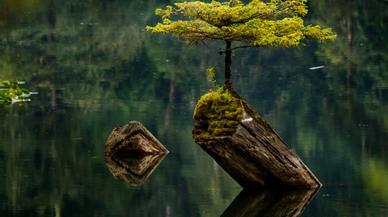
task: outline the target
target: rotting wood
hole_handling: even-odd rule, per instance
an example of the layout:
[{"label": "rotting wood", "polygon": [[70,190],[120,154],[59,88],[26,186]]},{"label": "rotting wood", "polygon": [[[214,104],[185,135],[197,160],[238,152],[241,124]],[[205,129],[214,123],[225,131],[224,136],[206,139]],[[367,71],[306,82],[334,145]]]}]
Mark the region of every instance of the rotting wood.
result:
[{"label": "rotting wood", "polygon": [[211,92],[200,99],[197,105],[194,116],[195,121],[195,125],[193,129],[193,138],[206,152],[216,160],[218,164],[238,182],[243,188],[260,187],[288,187],[311,188],[321,187],[321,183],[311,171],[296,154],[294,154],[278,135],[263,118],[252,109],[238,94],[231,90],[225,90]]},{"label": "rotting wood", "polygon": [[130,184],[138,185],[143,184],[169,152],[160,142],[157,138],[150,133],[140,122],[132,121],[127,124],[113,129],[105,144],[104,151],[104,157],[109,170],[115,178],[122,180]]},{"label": "rotting wood", "polygon": [[150,133],[140,122],[132,121],[127,124],[119,127],[114,128],[112,132],[108,138],[105,144],[104,154],[106,157],[115,156],[138,155],[146,155],[165,154],[169,152],[160,142],[157,138]]}]

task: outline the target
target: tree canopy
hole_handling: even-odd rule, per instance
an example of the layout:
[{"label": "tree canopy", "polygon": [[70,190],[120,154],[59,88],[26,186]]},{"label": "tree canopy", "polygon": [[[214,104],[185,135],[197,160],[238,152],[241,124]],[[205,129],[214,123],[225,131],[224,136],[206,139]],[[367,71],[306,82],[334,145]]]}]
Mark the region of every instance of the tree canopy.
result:
[{"label": "tree canopy", "polygon": [[170,5],[163,9],[156,9],[155,13],[163,19],[163,21],[154,26],[148,26],[147,29],[158,33],[170,33],[189,42],[194,43],[204,41],[211,39],[215,40],[236,41],[243,42],[245,46],[260,47],[272,47],[277,46],[290,47],[299,45],[303,39],[314,39],[322,41],[335,39],[336,36],[330,28],[322,28],[318,25],[305,25],[302,18],[307,14],[306,0],[271,0],[267,1],[257,0],[253,0],[245,4],[238,0],[232,0],[223,2],[214,0],[209,3],[199,1],[176,3],[172,6]]}]

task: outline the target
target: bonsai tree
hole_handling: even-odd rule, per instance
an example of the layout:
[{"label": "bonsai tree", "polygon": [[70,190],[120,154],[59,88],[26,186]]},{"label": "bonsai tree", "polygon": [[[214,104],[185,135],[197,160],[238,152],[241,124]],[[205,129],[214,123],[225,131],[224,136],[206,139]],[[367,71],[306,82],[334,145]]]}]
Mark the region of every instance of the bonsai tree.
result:
[{"label": "bonsai tree", "polygon": [[[291,47],[300,45],[304,39],[312,39],[323,41],[335,39],[336,36],[330,28],[322,28],[317,25],[305,25],[302,18],[307,14],[306,0],[271,0],[267,1],[259,0],[252,0],[246,4],[239,0],[219,1],[213,0],[209,3],[199,1],[176,3],[172,6],[170,5],[163,9],[156,9],[155,13],[162,18],[162,22],[158,23],[154,26],[147,26],[147,29],[157,33],[170,33],[190,43],[196,43],[211,40],[221,40],[225,42],[225,49],[220,52],[225,55],[224,87],[228,89],[232,89],[231,82],[231,76],[232,52],[237,49],[241,48],[256,47]],[[233,46],[234,42],[238,42],[238,46]]]},{"label": "bonsai tree", "polygon": [[[190,43],[197,43],[212,40],[221,40],[225,42],[225,49],[220,52],[225,55],[224,87],[203,95],[199,100],[194,111],[194,117],[195,121],[192,133],[195,141],[199,145],[244,188],[283,186],[303,188],[315,188],[321,186],[321,183],[297,155],[293,153],[266,121],[258,113],[232,90],[231,77],[232,52],[238,48],[259,47],[291,47],[300,45],[305,39],[313,39],[321,41],[331,40],[336,37],[332,30],[315,25],[305,25],[302,18],[307,14],[306,0],[252,0],[246,4],[239,0],[219,1],[213,0],[209,3],[197,1],[176,3],[165,8],[156,10],[156,14],[164,20],[154,26],[148,26],[147,29],[159,33],[170,33]],[[208,69],[209,80],[214,81],[214,70]]]}]

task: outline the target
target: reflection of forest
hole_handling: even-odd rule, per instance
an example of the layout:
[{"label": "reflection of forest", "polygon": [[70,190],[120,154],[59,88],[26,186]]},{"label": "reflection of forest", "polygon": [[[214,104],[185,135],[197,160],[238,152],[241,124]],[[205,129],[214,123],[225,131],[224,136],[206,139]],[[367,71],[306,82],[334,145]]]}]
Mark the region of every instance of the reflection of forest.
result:
[{"label": "reflection of forest", "polygon": [[[235,184],[192,143],[190,134],[192,109],[198,96],[208,88],[203,70],[210,65],[215,65],[221,72],[222,58],[215,52],[217,47],[203,49],[186,46],[169,38],[153,36],[144,31],[145,24],[154,22],[153,9],[161,4],[157,1],[49,0],[40,1],[20,0],[4,0],[0,6],[0,79],[25,79],[33,90],[39,89],[40,95],[32,103],[29,109],[0,107],[0,170],[4,176],[0,181],[6,188],[0,192],[0,201],[8,201],[5,210],[17,210],[22,213],[41,215],[59,212],[78,212],[88,214],[85,210],[102,211],[109,203],[112,214],[126,215],[125,204],[136,204],[137,198],[152,198],[141,205],[138,212],[148,217],[154,211],[171,209],[177,216],[189,209],[193,212],[187,216],[218,216],[238,191]],[[293,148],[303,157],[326,185],[367,186],[371,196],[375,191],[387,201],[388,197],[387,176],[388,151],[384,145],[388,138],[387,65],[387,4],[383,1],[315,0],[310,2],[312,14],[308,18],[324,26],[334,27],[339,39],[329,44],[292,49],[239,50],[234,58],[233,67],[236,87],[273,125]],[[122,189],[105,178],[106,172],[103,162],[96,161],[102,156],[102,144],[111,127],[131,119],[141,120],[162,139],[164,144],[176,144],[172,147],[178,155],[165,160],[155,174],[155,181],[146,186],[147,192],[158,192],[149,195],[139,190],[128,189],[130,196],[117,198]],[[168,193],[158,190],[160,185],[175,185]],[[188,198],[164,200],[166,196],[176,198],[180,195],[193,195]],[[325,69],[312,71],[307,68],[325,64]],[[93,186],[105,186],[103,191],[91,190]],[[332,172],[340,165],[345,169],[340,172]],[[179,167],[182,162],[197,167]],[[201,214],[201,209],[210,210],[206,215]],[[208,201],[206,207],[199,201]],[[358,197],[369,197],[364,193]],[[32,162],[19,159],[33,159]]]}]

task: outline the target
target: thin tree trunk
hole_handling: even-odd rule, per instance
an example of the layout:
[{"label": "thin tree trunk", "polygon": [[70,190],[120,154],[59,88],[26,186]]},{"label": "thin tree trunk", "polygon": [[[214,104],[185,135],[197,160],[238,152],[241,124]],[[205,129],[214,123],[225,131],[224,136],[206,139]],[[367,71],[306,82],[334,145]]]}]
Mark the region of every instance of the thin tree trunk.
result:
[{"label": "thin tree trunk", "polygon": [[352,14],[353,9],[353,5],[352,1],[349,1],[347,5],[346,16],[346,24],[347,44],[347,50],[348,54],[347,65],[346,82],[347,88],[350,88],[351,84],[352,77],[353,71],[351,55],[352,55],[353,34],[352,29],[353,29]]},{"label": "thin tree trunk", "polygon": [[173,111],[173,107],[175,102],[176,88],[176,83],[175,78],[176,76],[174,71],[171,79],[170,82],[169,98],[166,110],[165,109],[164,122],[164,128],[162,133],[163,137],[166,142],[172,142],[171,140],[173,137],[173,131],[169,130],[173,128],[173,126],[171,126],[173,123],[173,115],[174,115]]},{"label": "thin tree trunk", "polygon": [[48,11],[47,18],[48,23],[48,27],[49,31],[47,35],[47,41],[50,43],[54,41],[55,39],[55,33],[56,21],[55,6],[53,1],[51,1],[50,4]]},{"label": "thin tree trunk", "polygon": [[226,44],[225,55],[225,70],[224,74],[225,78],[224,85],[227,89],[231,89],[232,88],[231,81],[231,71],[232,57],[231,59],[232,54],[231,45],[231,41],[227,40],[225,40]]}]

